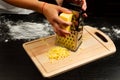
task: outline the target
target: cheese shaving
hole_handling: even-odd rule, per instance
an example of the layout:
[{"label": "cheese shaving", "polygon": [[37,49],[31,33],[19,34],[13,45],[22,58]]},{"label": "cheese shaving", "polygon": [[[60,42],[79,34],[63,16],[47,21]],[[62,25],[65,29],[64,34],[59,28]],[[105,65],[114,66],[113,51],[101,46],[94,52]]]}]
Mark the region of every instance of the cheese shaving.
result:
[{"label": "cheese shaving", "polygon": [[50,60],[54,60],[52,59],[58,60],[68,57],[70,54],[69,50],[65,48],[58,46],[51,48],[48,52],[48,56]]}]

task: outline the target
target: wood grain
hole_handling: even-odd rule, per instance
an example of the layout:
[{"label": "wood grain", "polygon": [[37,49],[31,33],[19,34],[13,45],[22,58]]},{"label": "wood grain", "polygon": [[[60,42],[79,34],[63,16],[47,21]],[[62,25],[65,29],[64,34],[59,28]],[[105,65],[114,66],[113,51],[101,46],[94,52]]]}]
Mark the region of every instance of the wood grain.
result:
[{"label": "wood grain", "polygon": [[[55,44],[55,42],[56,36],[54,35],[44,38],[39,39],[24,43],[23,46],[29,56],[35,64],[38,69],[42,74],[45,77],[51,77],[61,73],[65,72],[74,68],[79,67],[88,63],[104,57],[112,54],[115,53],[116,49],[116,48],[112,40],[105,34],[99,30],[95,28],[88,26],[84,26],[83,33],[83,39],[82,43],[79,47],[77,51],[75,52],[70,51],[71,55],[68,57],[64,59],[60,60],[55,60],[51,62],[48,57],[47,54],[48,50],[53,47],[58,45]],[[100,34],[107,40],[106,42],[102,40],[101,39],[100,37],[95,34],[96,32]]]}]

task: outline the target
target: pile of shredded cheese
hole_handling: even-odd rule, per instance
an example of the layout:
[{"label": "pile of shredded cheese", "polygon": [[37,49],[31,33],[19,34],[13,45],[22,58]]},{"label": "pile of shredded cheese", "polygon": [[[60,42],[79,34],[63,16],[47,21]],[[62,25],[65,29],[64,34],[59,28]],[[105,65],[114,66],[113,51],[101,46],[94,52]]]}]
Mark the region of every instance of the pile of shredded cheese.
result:
[{"label": "pile of shredded cheese", "polygon": [[58,60],[68,57],[70,54],[69,50],[65,48],[58,46],[51,48],[48,52],[48,56],[50,60],[54,60],[52,59]]}]

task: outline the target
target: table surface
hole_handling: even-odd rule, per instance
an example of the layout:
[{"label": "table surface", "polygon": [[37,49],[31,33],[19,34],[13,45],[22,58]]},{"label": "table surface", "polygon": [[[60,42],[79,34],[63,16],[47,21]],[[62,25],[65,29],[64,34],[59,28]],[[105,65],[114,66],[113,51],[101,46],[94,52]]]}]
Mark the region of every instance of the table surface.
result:
[{"label": "table surface", "polygon": [[[102,30],[107,34],[110,35],[111,38],[115,44],[117,49],[116,53],[107,57],[101,59],[88,64],[82,66],[72,70],[59,75],[48,79],[43,77],[34,64],[26,53],[22,46],[23,43],[27,41],[25,40],[10,40],[10,36],[9,38],[9,41],[5,42],[6,37],[3,37],[7,35],[1,36],[0,37],[0,74],[0,80],[120,80],[120,53],[120,39],[119,39],[120,34],[117,33],[116,35],[112,32],[112,28],[111,27],[115,26],[114,28],[119,30],[120,24],[118,21],[120,20],[116,18],[106,18],[96,17],[92,17],[85,20],[85,24],[88,25],[92,25],[90,26],[96,27]],[[5,19],[9,18],[9,20],[11,19],[10,16],[6,15],[8,16],[4,15],[6,16]],[[105,25],[106,28],[110,30],[104,30],[103,28]],[[20,19],[24,21],[25,18],[21,18],[21,16],[20,15]],[[0,18],[1,22],[0,24],[4,24],[2,22],[3,19]],[[1,30],[2,29],[1,27],[3,26],[0,26]],[[15,17],[13,21],[16,19]],[[13,14],[12,17],[14,16]],[[28,18],[27,16],[26,19]],[[1,14],[0,16],[1,18]],[[25,14],[24,16],[26,16]],[[36,16],[35,14],[34,16]],[[19,17],[18,15],[17,17]],[[2,35],[2,33],[0,34]]]}]

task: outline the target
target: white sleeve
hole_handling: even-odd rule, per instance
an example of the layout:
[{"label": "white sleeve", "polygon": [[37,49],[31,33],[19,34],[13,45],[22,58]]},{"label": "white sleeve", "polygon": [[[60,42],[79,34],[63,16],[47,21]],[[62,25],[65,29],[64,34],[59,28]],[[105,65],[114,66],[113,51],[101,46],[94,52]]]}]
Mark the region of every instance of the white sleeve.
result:
[{"label": "white sleeve", "polygon": [[9,13],[22,14],[28,14],[34,12],[34,11],[26,9],[16,7],[11,5],[7,3],[2,0],[0,0],[0,13]]}]

